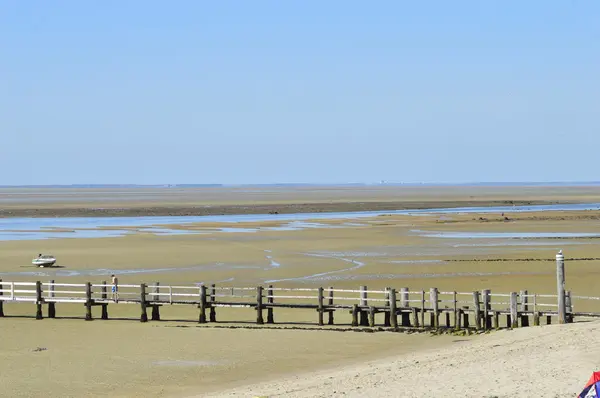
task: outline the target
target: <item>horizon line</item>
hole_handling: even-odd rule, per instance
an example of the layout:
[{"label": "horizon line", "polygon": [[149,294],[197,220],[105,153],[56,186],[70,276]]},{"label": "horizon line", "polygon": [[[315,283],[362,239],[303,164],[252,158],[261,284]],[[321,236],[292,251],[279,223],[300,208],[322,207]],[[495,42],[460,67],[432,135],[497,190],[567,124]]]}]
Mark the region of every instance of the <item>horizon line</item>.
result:
[{"label": "horizon line", "polygon": [[380,182],[357,182],[335,183],[315,183],[305,182],[295,183],[291,182],[269,183],[239,183],[235,184],[219,183],[165,183],[147,184],[125,183],[121,184],[109,183],[85,183],[63,184],[24,184],[20,185],[14,184],[0,185],[0,188],[145,188],[187,188],[236,187],[293,186],[388,186],[507,186],[572,185],[600,185],[600,181],[486,181],[464,182],[390,182],[382,181]]}]

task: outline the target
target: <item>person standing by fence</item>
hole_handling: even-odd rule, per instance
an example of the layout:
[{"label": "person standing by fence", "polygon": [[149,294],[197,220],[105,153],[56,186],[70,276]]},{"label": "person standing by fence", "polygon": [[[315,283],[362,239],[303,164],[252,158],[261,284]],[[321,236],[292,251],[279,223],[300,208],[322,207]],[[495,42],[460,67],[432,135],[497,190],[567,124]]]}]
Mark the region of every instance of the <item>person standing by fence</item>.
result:
[{"label": "person standing by fence", "polygon": [[113,274],[111,275],[112,291],[112,298],[116,304],[117,301],[118,303],[118,278]]}]

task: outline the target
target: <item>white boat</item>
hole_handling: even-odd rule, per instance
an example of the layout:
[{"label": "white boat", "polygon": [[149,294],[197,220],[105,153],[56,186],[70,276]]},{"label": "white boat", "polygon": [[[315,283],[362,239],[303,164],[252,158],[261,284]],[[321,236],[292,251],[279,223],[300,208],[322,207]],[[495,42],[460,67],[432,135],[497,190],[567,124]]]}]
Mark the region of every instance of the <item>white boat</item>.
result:
[{"label": "white boat", "polygon": [[41,268],[53,266],[56,262],[56,258],[54,256],[50,255],[45,255],[39,254],[37,258],[32,259],[32,264],[37,266]]}]

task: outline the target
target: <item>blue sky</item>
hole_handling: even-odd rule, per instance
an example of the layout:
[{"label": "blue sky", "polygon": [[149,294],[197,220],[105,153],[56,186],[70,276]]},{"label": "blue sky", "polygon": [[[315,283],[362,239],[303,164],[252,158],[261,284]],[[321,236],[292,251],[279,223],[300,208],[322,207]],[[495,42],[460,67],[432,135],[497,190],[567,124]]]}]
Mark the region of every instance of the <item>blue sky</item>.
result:
[{"label": "blue sky", "polygon": [[26,1],[8,0],[0,3],[0,184],[139,183],[175,183],[372,182],[563,181],[599,180],[597,162],[600,145],[600,2],[594,1],[242,1]]}]

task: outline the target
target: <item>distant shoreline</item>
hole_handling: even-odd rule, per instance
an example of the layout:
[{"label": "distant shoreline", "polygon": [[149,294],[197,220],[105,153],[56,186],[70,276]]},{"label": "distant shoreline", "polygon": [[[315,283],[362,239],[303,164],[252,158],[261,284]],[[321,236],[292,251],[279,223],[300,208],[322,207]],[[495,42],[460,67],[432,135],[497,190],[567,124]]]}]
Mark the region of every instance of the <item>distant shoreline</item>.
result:
[{"label": "distant shoreline", "polygon": [[282,214],[305,213],[351,212],[366,211],[385,211],[469,207],[519,206],[568,204],[584,203],[582,201],[552,200],[455,200],[437,201],[422,200],[420,201],[377,201],[318,203],[246,204],[224,205],[180,206],[138,206],[111,208],[77,207],[41,208],[16,208],[0,209],[0,218],[29,217],[35,218],[76,217],[137,217],[160,216],[201,216],[251,214]]},{"label": "distant shoreline", "polygon": [[576,187],[595,187],[600,186],[600,181],[549,181],[545,182],[539,181],[489,182],[483,181],[481,182],[405,182],[363,183],[362,182],[350,183],[262,183],[234,184],[206,183],[206,184],[131,184],[48,184],[12,185],[0,185],[0,189],[113,189],[119,189],[134,188],[139,189],[150,188],[154,189],[161,188],[167,189],[172,188],[238,188],[291,187],[379,187],[498,187]]}]

